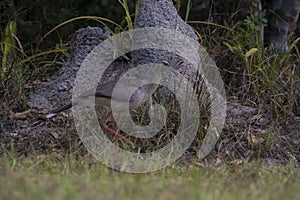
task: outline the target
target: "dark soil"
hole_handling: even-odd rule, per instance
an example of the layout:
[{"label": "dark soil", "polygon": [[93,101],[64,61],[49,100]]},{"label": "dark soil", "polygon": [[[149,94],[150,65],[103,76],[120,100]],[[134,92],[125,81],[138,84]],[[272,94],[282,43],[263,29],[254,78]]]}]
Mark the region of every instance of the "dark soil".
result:
[{"label": "dark soil", "polygon": [[[255,108],[241,105],[237,102],[233,102],[228,105],[226,122],[220,138],[213,151],[207,156],[199,162],[205,165],[218,165],[221,163],[242,163],[252,161],[261,161],[271,166],[284,165],[292,163],[299,168],[300,162],[300,117],[295,117],[284,121],[268,119],[265,115]],[[2,130],[0,136],[0,142],[2,145],[1,154],[12,151],[18,155],[28,156],[40,154],[46,154],[55,152],[62,154],[70,153],[83,155],[88,153],[78,136],[72,119],[71,114],[66,116],[61,115],[51,120],[45,120],[42,115],[37,114],[33,112],[28,112],[28,114],[21,115],[13,114],[8,118],[1,121]],[[200,144],[195,141],[184,157],[184,161],[197,159],[195,154]]]}]

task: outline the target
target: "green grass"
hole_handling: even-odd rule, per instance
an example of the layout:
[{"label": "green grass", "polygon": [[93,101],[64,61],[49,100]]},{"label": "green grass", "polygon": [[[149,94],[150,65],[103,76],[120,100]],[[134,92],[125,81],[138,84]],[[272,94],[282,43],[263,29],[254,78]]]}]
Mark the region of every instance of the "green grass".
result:
[{"label": "green grass", "polygon": [[230,200],[257,199],[299,199],[300,178],[300,170],[292,168],[268,168],[255,164],[240,166],[235,166],[225,167],[221,169],[205,168],[180,168],[175,166],[171,166],[161,171],[145,174],[128,174],[114,171],[104,166],[100,163],[90,158],[84,158],[76,159],[72,156],[62,157],[56,154],[31,158],[16,158],[5,156],[0,158],[0,198],[5,199],[104,199],[207,199],[226,199]]}]

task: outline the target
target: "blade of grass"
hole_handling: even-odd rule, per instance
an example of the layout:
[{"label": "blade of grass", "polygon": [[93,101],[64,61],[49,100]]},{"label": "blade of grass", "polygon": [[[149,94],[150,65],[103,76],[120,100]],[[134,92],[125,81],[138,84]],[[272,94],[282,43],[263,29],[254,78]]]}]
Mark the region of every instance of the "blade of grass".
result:
[{"label": "blade of grass", "polygon": [[185,22],[188,22],[189,15],[191,7],[191,0],[188,0],[186,11],[185,20]]},{"label": "blade of grass", "polygon": [[130,13],[129,8],[127,2],[127,0],[118,0],[120,4],[121,4],[125,11],[126,15],[125,19],[126,19],[128,27],[130,30],[133,29],[133,24],[132,22]]},{"label": "blade of grass", "polygon": [[138,15],[140,7],[141,0],[137,0],[136,6],[135,9],[135,17],[134,24],[136,24],[136,22]]},{"label": "blade of grass", "polygon": [[210,25],[222,28],[223,29],[230,31],[234,33],[238,33],[236,31],[226,26],[225,26],[211,22],[205,21],[187,21],[188,24],[201,24]]},{"label": "blade of grass", "polygon": [[108,22],[114,25],[120,29],[123,30],[123,29],[120,25],[113,21],[109,19],[101,17],[95,16],[79,16],[81,17],[76,17],[66,21],[56,26],[46,33],[41,39],[37,45],[37,48],[40,44],[40,43],[54,31],[63,26],[74,21],[78,20],[87,19],[94,20],[99,22],[100,19],[100,23],[102,23],[106,26],[102,21]]},{"label": "blade of grass", "polygon": [[12,21],[8,23],[5,28],[5,32],[3,37],[2,40],[3,48],[2,53],[3,51],[2,57],[1,76],[1,78],[4,78],[7,70],[8,63],[9,57],[14,51],[14,47],[16,42],[13,36],[16,34],[17,27],[16,26],[16,22],[14,21]]},{"label": "blade of grass", "polygon": [[68,49],[67,47],[61,47],[63,48],[59,48],[55,49],[42,52],[38,53],[37,53],[22,60],[18,63],[16,64],[18,65],[25,64],[23,63],[30,62],[32,60],[45,55],[57,53],[66,53]]}]

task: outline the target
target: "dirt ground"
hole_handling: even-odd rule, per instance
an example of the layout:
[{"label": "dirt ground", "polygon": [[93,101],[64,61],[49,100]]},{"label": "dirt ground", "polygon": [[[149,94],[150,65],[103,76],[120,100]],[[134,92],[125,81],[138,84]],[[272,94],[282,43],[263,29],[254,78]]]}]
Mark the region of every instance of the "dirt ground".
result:
[{"label": "dirt ground", "polygon": [[[195,141],[181,160],[185,162],[192,160],[196,161],[202,165],[218,165],[232,163],[236,164],[253,161],[260,161],[270,166],[285,165],[293,163],[296,167],[300,167],[300,117],[290,117],[287,121],[271,119],[257,109],[249,106],[244,106],[234,100],[228,103],[226,122],[219,140],[210,154],[203,159],[197,160],[196,152],[199,147],[199,143]],[[71,111],[65,115],[61,115],[51,120],[46,120],[42,114],[38,114],[30,110],[22,113],[11,113],[10,116],[2,117],[1,124],[0,142],[1,146],[1,153],[13,151],[16,155],[29,156],[52,153],[54,152],[64,154],[68,153],[81,154],[89,154],[78,136],[72,118]]]}]

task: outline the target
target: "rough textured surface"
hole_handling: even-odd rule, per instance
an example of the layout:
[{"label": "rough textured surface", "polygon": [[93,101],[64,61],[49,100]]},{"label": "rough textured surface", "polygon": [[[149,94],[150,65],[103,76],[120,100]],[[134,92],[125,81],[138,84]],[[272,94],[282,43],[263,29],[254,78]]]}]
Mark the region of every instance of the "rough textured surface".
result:
[{"label": "rough textured surface", "polygon": [[[136,23],[135,28],[152,27],[160,27],[169,29],[173,29],[179,31],[183,34],[189,36],[192,40],[199,41],[196,35],[190,26],[185,23],[178,14],[173,4],[172,0],[142,0]],[[137,54],[132,54],[133,63],[137,64],[141,64],[151,62],[155,62],[161,60],[166,60],[173,64],[182,59],[175,55],[167,52],[154,49],[146,49],[137,52]],[[189,64],[185,61],[186,62],[181,65],[182,69],[187,69]]]},{"label": "rough textured surface", "polygon": [[136,24],[136,28],[145,27],[161,27],[178,30],[184,34],[188,35],[190,37],[195,40],[197,40],[197,37],[190,26],[185,23],[177,13],[177,12],[173,4],[172,0],[143,0],[141,3],[140,11],[138,15],[137,23]]},{"label": "rough textured surface", "polygon": [[80,29],[76,32],[71,42],[70,52],[71,56],[68,62],[64,63],[63,67],[54,75],[50,79],[49,81],[39,86],[33,93],[29,102],[30,107],[47,110],[69,99],[70,99],[71,92],[77,72],[82,62],[87,55],[89,53],[99,44],[104,40],[110,37],[109,32],[105,29],[94,27],[88,27]]}]

